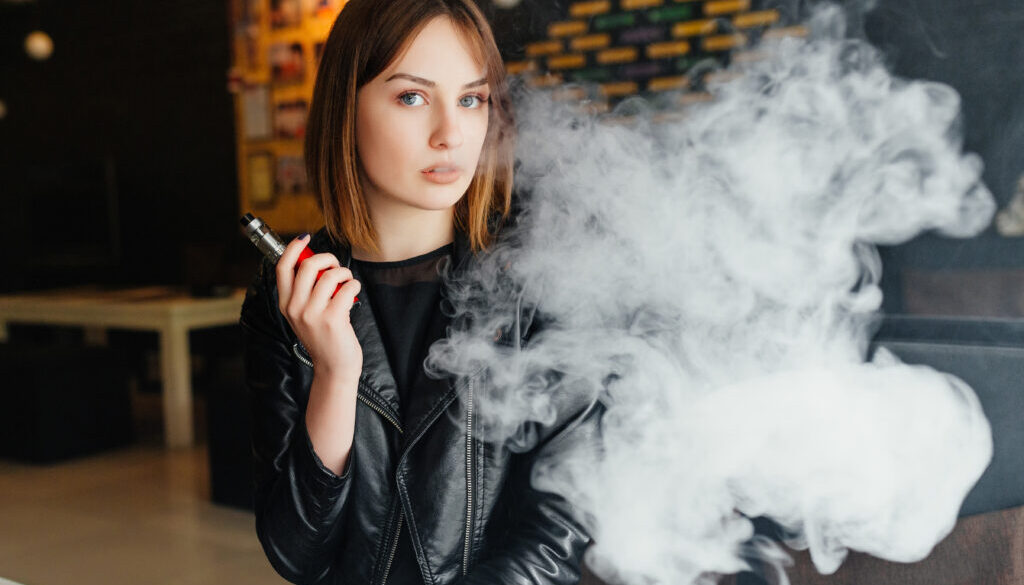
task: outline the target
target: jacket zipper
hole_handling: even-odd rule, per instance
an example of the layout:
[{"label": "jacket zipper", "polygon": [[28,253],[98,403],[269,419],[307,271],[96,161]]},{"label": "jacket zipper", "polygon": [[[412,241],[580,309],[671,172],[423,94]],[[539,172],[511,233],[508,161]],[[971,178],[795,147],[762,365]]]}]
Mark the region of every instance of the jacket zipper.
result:
[{"label": "jacket zipper", "polygon": [[376,412],[395,427],[400,434],[404,434],[403,430],[397,421],[380,407],[375,404],[361,393],[357,393],[357,398]]},{"label": "jacket zipper", "polygon": [[473,480],[472,456],[473,434],[472,428],[473,418],[473,389],[472,378],[469,378],[468,383],[467,418],[466,443],[466,476],[467,496],[466,523],[462,572],[464,577],[468,572],[469,558],[470,548],[471,526],[473,507]]},{"label": "jacket zipper", "polygon": [[[387,581],[394,559],[396,553],[401,531],[402,524],[404,516],[404,511],[399,503],[399,513],[397,525],[394,533],[389,536],[390,544],[387,560],[382,578],[380,582],[381,585],[386,585]],[[394,417],[385,412],[382,408],[378,406],[361,393],[357,393],[357,398],[376,412],[383,418],[392,424],[400,434],[404,434],[403,429]]]},{"label": "jacket zipper", "polygon": [[304,350],[301,346],[299,342],[295,342],[292,347],[293,354],[304,364],[313,370],[314,366],[310,359],[303,355]]},{"label": "jacket zipper", "polygon": [[394,537],[391,546],[387,562],[381,582],[381,585],[386,585],[392,565],[397,549],[399,539],[401,533],[402,523],[404,516],[403,511],[400,507],[399,512],[398,521]]},{"label": "jacket zipper", "polygon": [[[396,552],[401,532],[401,529],[404,516],[404,511],[399,503],[399,513],[397,525],[394,533],[389,536],[390,542],[389,552],[382,579],[381,578],[380,585],[386,585]],[[392,424],[400,434],[405,434],[397,420],[359,392],[356,397],[376,412],[383,418]],[[362,383],[359,388],[363,388]]]},{"label": "jacket zipper", "polygon": [[[382,578],[380,582],[381,585],[386,585],[398,546],[404,515],[404,511],[399,503],[398,519],[397,526],[394,533],[389,536],[390,544],[387,560]],[[363,392],[357,392],[357,398],[380,415],[384,419],[391,423],[400,434],[404,434],[403,429],[396,419],[389,414],[382,408],[361,393]],[[364,386],[360,383],[359,387],[362,391]]]}]

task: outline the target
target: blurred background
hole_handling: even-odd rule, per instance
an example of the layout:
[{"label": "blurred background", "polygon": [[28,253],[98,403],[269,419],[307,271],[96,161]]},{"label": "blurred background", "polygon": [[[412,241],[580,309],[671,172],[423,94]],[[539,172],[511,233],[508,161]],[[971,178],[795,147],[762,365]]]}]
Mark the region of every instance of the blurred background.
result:
[{"label": "blurred background", "polygon": [[[111,0],[100,2],[0,0],[0,228],[9,243],[0,253],[0,401],[0,576],[28,584],[139,582],[213,583],[228,580],[280,583],[255,541],[249,485],[247,398],[241,385],[240,296],[255,272],[258,255],[238,230],[238,216],[250,210],[287,237],[322,226],[302,166],[302,137],[320,51],[343,0]],[[853,35],[879,47],[897,76],[946,82],[960,92],[965,150],[979,153],[1000,211],[989,230],[967,241],[929,235],[883,251],[885,316],[876,340],[909,360],[955,372],[977,390],[996,433],[994,463],[965,504],[957,530],[927,561],[906,567],[856,556],[831,578],[815,577],[801,558],[795,571],[800,583],[1024,583],[1024,463],[1024,394],[1024,102],[1024,5],[1018,0],[883,0],[846,2]],[[734,61],[758,58],[754,45],[762,37],[805,36],[799,19],[813,2],[763,0],[478,0],[493,25],[508,69],[530,86],[602,117],[624,116],[615,107],[638,96],[669,116],[710,98],[706,85]],[[752,574],[737,582],[760,582]]]},{"label": "blurred background", "polygon": [[[20,244],[6,247],[5,276],[0,286],[4,292],[83,283],[120,285],[197,283],[212,280],[244,284],[251,273],[235,232],[239,207],[233,103],[225,84],[232,57],[229,12],[222,2],[145,2],[55,3],[35,2],[0,2],[0,61],[4,110],[0,132],[0,171],[3,231]],[[52,53],[42,59],[29,56],[26,45],[35,31],[52,44]]]}]

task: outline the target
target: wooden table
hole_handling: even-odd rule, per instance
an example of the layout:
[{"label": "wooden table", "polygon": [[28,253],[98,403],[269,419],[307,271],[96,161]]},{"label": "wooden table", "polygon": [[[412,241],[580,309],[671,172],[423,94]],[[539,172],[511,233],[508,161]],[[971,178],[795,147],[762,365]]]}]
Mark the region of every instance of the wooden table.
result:
[{"label": "wooden table", "polygon": [[245,290],[237,290],[227,298],[196,298],[166,286],[109,290],[81,288],[0,296],[0,341],[7,341],[7,323],[15,323],[78,326],[86,328],[87,340],[102,343],[107,328],[156,331],[159,335],[165,441],[168,447],[185,447],[193,444],[194,438],[190,357],[188,335],[191,330],[237,323]]}]

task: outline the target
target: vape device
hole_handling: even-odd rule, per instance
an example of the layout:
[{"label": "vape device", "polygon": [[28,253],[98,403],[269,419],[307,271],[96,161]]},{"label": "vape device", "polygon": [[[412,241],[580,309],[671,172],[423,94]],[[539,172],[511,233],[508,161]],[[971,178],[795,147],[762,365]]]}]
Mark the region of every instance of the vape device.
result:
[{"label": "vape device", "polygon": [[[285,249],[286,245],[276,233],[264,222],[250,213],[246,213],[240,220],[250,241],[274,264],[279,260]],[[307,245],[301,252],[296,264],[296,268],[306,259],[315,254]],[[317,275],[317,281],[326,270],[321,270]],[[343,286],[339,283],[334,294]],[[354,305],[359,303],[358,296],[354,300]]]}]

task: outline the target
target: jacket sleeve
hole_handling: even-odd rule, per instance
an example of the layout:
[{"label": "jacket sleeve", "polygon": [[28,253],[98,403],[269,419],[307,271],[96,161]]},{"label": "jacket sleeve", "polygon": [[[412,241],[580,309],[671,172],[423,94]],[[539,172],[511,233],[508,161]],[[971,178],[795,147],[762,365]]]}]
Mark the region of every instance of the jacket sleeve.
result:
[{"label": "jacket sleeve", "polygon": [[555,433],[517,461],[510,473],[512,484],[507,491],[516,501],[513,507],[515,520],[497,553],[478,564],[460,581],[460,585],[574,585],[579,582],[581,557],[591,539],[576,508],[560,495],[538,489],[531,482],[532,473],[539,469],[555,474],[562,463],[571,461],[578,465],[581,459],[588,460],[595,455],[603,404],[595,400],[576,414]]},{"label": "jacket sleeve", "polygon": [[254,284],[247,291],[240,318],[245,346],[245,374],[253,412],[252,448],[255,474],[255,511],[257,535],[272,566],[282,577],[296,584],[329,583],[342,532],[341,528],[351,483],[352,452],[341,476],[336,475],[321,462],[314,451],[305,426],[305,412],[313,371],[293,354],[294,335],[278,308],[276,284],[273,265],[264,259]]}]

